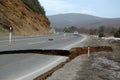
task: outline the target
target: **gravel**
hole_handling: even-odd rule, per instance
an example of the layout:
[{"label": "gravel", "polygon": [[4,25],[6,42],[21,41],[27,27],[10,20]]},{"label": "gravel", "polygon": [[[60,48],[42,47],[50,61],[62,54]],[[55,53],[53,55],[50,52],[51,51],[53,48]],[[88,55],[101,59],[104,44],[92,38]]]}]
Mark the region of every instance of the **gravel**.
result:
[{"label": "gravel", "polygon": [[90,57],[89,57],[85,54],[81,55],[77,57],[71,61],[69,63],[65,64],[65,66],[55,72],[49,77],[45,80],[120,80],[120,49],[119,51],[120,47],[118,44],[120,44],[119,40],[118,42],[109,42],[104,40],[100,40],[94,37],[88,37],[86,41],[85,41],[80,44],[76,45],[76,47],[89,46],[112,46],[112,47],[114,51],[112,52],[95,52],[90,54]]}]

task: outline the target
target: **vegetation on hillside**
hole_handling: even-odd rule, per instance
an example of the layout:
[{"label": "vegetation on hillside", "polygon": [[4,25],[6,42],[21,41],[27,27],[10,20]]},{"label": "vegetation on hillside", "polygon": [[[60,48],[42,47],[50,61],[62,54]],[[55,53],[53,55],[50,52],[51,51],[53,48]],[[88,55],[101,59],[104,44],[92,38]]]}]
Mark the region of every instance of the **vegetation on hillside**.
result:
[{"label": "vegetation on hillside", "polygon": [[58,31],[62,31],[72,33],[75,31],[79,31],[77,32],[82,33],[94,35],[98,35],[99,38],[109,36],[120,37],[120,28],[108,26],[102,25],[98,26],[100,27],[93,28],[79,27],[81,28],[74,26],[67,27],[61,28],[55,28],[57,32]]},{"label": "vegetation on hillside", "polygon": [[70,26],[72,27],[66,27],[64,28],[64,32],[71,32],[78,31],[78,28],[74,26]]},{"label": "vegetation on hillside", "polygon": [[98,29],[98,36],[99,38],[104,37],[104,31],[105,27],[104,26],[100,26]]},{"label": "vegetation on hillside", "polygon": [[28,7],[34,11],[43,15],[44,15],[45,19],[46,17],[47,22],[47,24],[51,25],[50,24],[50,21],[49,20],[46,16],[45,14],[45,10],[44,10],[43,6],[41,6],[38,0],[22,0],[24,4],[28,6]]},{"label": "vegetation on hillside", "polygon": [[40,13],[44,15],[45,15],[45,12],[43,7],[39,4],[38,0],[22,0],[24,3],[25,4],[30,8],[35,11],[35,12]]},{"label": "vegetation on hillside", "polygon": [[114,37],[119,37],[120,39],[120,28],[115,32]]},{"label": "vegetation on hillside", "polygon": [[10,24],[9,21],[5,20],[7,19],[0,18],[0,31],[9,31],[9,26],[8,25]]}]

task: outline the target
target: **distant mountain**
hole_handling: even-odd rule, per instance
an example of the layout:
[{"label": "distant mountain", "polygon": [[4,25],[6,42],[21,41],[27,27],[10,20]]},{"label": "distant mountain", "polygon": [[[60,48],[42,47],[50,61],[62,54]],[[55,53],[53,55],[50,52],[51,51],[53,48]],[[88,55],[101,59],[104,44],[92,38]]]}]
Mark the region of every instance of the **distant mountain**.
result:
[{"label": "distant mountain", "polygon": [[54,27],[60,27],[58,28],[63,27],[68,27],[72,26],[81,27],[97,27],[102,25],[107,26],[116,27],[120,27],[120,18],[105,18],[89,15],[85,14],[73,13],[69,13],[67,14],[61,14],[49,16],[48,17],[51,22],[51,26]]}]

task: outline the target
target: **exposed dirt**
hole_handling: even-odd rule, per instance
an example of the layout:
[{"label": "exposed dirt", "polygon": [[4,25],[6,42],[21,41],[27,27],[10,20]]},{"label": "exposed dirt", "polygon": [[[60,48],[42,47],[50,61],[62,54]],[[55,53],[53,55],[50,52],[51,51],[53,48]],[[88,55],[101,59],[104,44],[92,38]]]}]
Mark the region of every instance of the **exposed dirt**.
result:
[{"label": "exposed dirt", "polygon": [[[112,52],[109,52],[108,53],[109,47],[108,49],[107,47],[108,50],[104,50],[101,48],[99,49],[98,47],[97,50],[98,50],[102,49],[103,50],[99,52],[98,51],[96,52],[92,52],[90,53],[90,57],[86,56],[88,55],[82,54],[79,56],[78,56],[72,60],[68,63],[64,65],[65,66],[61,68],[52,74],[53,75],[49,77],[45,80],[120,80],[120,49],[119,51],[120,47],[120,41],[110,41],[100,40],[93,38],[85,42],[86,44],[83,46],[100,46],[102,45],[111,46],[113,50]],[[77,52],[81,51],[79,50],[79,48]],[[106,53],[105,51],[106,51],[108,51]],[[111,51],[111,47],[110,50]],[[92,50],[94,51],[94,49]]]},{"label": "exposed dirt", "polygon": [[109,41],[111,42],[108,41],[108,43],[112,46],[113,50],[113,52],[103,52],[105,51],[101,52],[94,52],[94,54],[91,54],[91,56],[85,60],[83,64],[81,66],[83,67],[77,71],[77,77],[75,77],[71,80],[89,80],[87,79],[92,80],[120,80],[120,41],[111,41],[113,42]]},{"label": "exposed dirt", "polygon": [[[61,68],[60,70],[59,70],[53,74],[53,75],[55,74],[56,75],[56,74],[59,74],[59,71],[61,75],[58,76],[54,78],[53,78],[55,76],[48,78],[48,80],[50,79],[50,80],[71,80],[69,78],[65,78],[65,77],[67,77],[68,73],[71,74],[71,76],[73,76],[74,72],[72,71],[72,72],[69,71],[74,70],[74,69],[76,66],[73,66],[74,65],[74,63],[71,64],[72,67],[72,69],[69,68],[70,67],[70,64],[69,67],[66,68],[65,67],[61,68],[63,65],[66,65],[66,63],[69,64],[69,63],[67,63],[67,62],[70,62],[71,63],[71,60],[73,61],[75,57],[79,56],[79,55],[86,54],[88,52],[88,47],[75,47],[75,48],[73,48],[70,50],[70,54],[69,54],[69,60],[63,64],[62,62],[60,65],[62,65],[62,66],[57,66],[57,68],[56,67],[53,69],[50,72],[46,73],[44,75],[42,75],[36,78],[35,80],[43,80],[46,79],[47,77],[50,76],[54,71],[56,71],[57,69]],[[101,41],[97,41],[97,44],[99,42],[100,46],[97,46],[95,44],[93,44],[90,46],[91,43],[91,39],[89,39],[89,41],[86,42],[84,42],[87,43],[86,45],[83,46],[88,46],[89,45],[90,48],[90,53],[92,53],[92,52],[101,52],[102,51],[110,52],[113,51],[112,48],[108,45],[107,46],[101,46],[100,42],[101,43]],[[77,61],[74,62],[76,63],[75,65],[80,63],[77,63]],[[62,73],[62,70],[61,69],[63,69],[63,73]],[[65,73],[67,73],[66,75]],[[92,47],[92,46],[94,46]],[[64,74],[62,75],[62,74]],[[45,76],[43,77],[43,76]],[[57,78],[57,77],[59,77]],[[102,41],[103,42],[103,41]],[[84,57],[83,57],[84,58]],[[65,68],[65,69],[64,68]],[[79,70],[79,69],[78,69]],[[76,71],[76,70],[75,70]],[[58,73],[57,72],[58,72]],[[65,79],[64,78],[65,78]],[[71,79],[72,80],[72,79]],[[74,80],[74,79],[73,80]]]},{"label": "exposed dirt", "polygon": [[[67,56],[71,59],[81,54],[86,54],[88,51],[88,47],[74,47],[76,48],[72,48],[72,49],[68,51],[69,50],[44,50],[40,49],[26,50],[20,50],[8,51],[4,51],[0,52],[1,56],[3,54],[17,54],[20,53],[18,54],[23,53],[21,54],[25,53],[29,53],[27,54],[32,53],[39,54],[52,55],[66,56]],[[89,48],[90,52],[94,52],[105,51],[112,51],[112,48],[108,46],[104,46],[92,47],[89,46]]]},{"label": "exposed dirt", "polygon": [[4,36],[8,34],[5,33],[9,33],[9,26],[12,26],[13,30],[12,34],[15,35],[33,35],[48,34],[50,29],[50,25],[48,24],[47,23],[47,19],[43,16],[45,15],[39,14],[33,11],[20,0],[0,0],[0,31],[2,35],[0,35],[0,36]]},{"label": "exposed dirt", "polygon": [[[63,50],[28,50],[14,51],[10,51],[0,52],[0,54],[10,54],[31,53],[39,54],[52,55],[67,56],[70,58],[67,61],[60,64],[51,70],[36,78],[35,80],[46,80],[44,79],[51,80],[89,80],[119,80],[120,78],[120,74],[119,76],[120,70],[120,63],[119,65],[120,59],[120,45],[120,41],[110,41],[100,40],[92,38],[93,39],[89,38],[84,46],[89,46],[90,53],[90,57],[87,57],[87,55],[84,55],[88,53],[88,47],[75,47],[70,50],[71,51]],[[105,43],[103,45],[103,47],[101,43]],[[95,43],[96,41],[97,45]],[[56,75],[57,73],[57,77]],[[50,75],[51,77],[49,77]],[[82,63],[79,63],[80,62]]]},{"label": "exposed dirt", "polygon": [[[54,68],[48,72],[47,72],[44,74],[36,78],[35,80],[44,80],[51,75],[52,75],[53,71],[54,72],[65,65],[65,64],[69,62],[76,57],[82,54],[87,54],[88,50],[88,47],[75,47],[77,48],[72,48],[67,54],[67,55],[69,58],[67,61],[62,63]],[[107,46],[100,46],[98,47],[90,47],[90,51],[93,52],[107,51],[108,52],[112,51],[112,48]],[[55,52],[54,53],[58,55],[63,56],[62,54],[64,54],[64,53],[60,54]],[[52,52],[51,55],[53,55]],[[65,53],[65,54],[66,54],[67,53]],[[69,54],[69,55],[68,56],[68,54]]]},{"label": "exposed dirt", "polygon": [[[82,54],[87,54],[88,52],[88,47],[74,47],[76,48],[72,48],[70,51],[70,56],[69,54],[70,59],[72,59]],[[102,51],[111,52],[112,50],[113,49],[109,46],[99,46],[95,47],[89,46],[89,49],[90,53],[93,52],[98,52]]]}]

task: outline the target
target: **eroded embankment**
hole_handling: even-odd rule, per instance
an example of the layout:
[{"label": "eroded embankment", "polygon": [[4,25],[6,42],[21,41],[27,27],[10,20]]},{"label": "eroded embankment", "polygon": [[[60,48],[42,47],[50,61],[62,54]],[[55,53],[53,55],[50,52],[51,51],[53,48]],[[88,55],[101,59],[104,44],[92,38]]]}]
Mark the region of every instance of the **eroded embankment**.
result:
[{"label": "eroded embankment", "polygon": [[[53,71],[54,72],[65,65],[65,64],[73,59],[78,56],[82,54],[87,54],[88,50],[88,47],[74,47],[76,48],[71,48],[73,49],[69,50],[67,54],[69,58],[67,61],[60,64],[51,70],[47,72],[42,75],[41,75],[34,80],[45,80],[48,76],[52,75]],[[104,51],[108,52],[113,51],[111,47],[107,46],[104,46],[92,47],[89,46],[90,53],[91,52],[97,52]],[[61,54],[56,53],[57,55],[61,55]],[[65,53],[61,53],[63,54]],[[62,55],[62,56],[63,56],[64,55]]]},{"label": "eroded embankment", "polygon": [[112,48],[108,46],[101,46],[95,47],[89,46],[89,48],[87,47],[78,47],[72,48],[72,49],[68,51],[69,50],[40,50],[36,49],[32,50],[22,50],[10,51],[6,51],[0,52],[1,56],[3,54],[23,54],[23,53],[27,54],[31,53],[38,54],[53,55],[65,56],[69,57],[69,59],[55,67],[51,70],[47,72],[42,75],[41,75],[34,80],[43,80],[47,78],[49,76],[54,72],[65,65],[65,64],[73,59],[78,56],[82,54],[87,54],[88,52],[88,48],[90,52],[90,53],[95,52],[105,51],[109,52],[112,51]]},{"label": "eroded embankment", "polygon": [[103,46],[93,47],[89,46],[89,48],[87,47],[78,47],[72,48],[70,51],[70,55],[68,56],[72,59],[81,54],[85,54],[88,53],[88,49],[90,52],[97,52],[104,51],[108,52],[113,51],[111,47],[109,46]]},{"label": "eroded embankment", "polygon": [[[47,50],[39,49],[25,50],[20,50],[6,51],[1,51],[0,53],[1,55],[6,54],[27,54],[31,53],[38,54],[51,55],[66,56],[70,58],[71,59],[72,59],[81,54],[86,54],[88,51],[88,47],[77,47],[73,48],[69,50]],[[108,46],[103,46],[93,47],[89,46],[89,48],[90,52],[94,52],[105,51],[112,51],[112,48]]]},{"label": "eroded embankment", "polygon": [[32,50],[22,50],[10,51],[6,51],[0,52],[1,56],[3,54],[22,54],[20,53],[24,54],[23,53],[27,54],[31,53],[35,54],[39,54],[52,55],[66,56],[69,57],[68,60],[67,60],[64,62],[55,67],[51,70],[47,72],[42,75],[41,75],[34,80],[43,80],[47,78],[49,76],[54,72],[65,65],[65,64],[73,59],[81,54],[87,54],[87,53],[89,49],[90,53],[95,52],[105,51],[109,52],[112,51],[112,48],[108,46],[99,46],[95,47],[89,46],[89,48],[87,47],[77,47],[73,48],[68,51],[69,50],[40,50],[36,49]]}]

